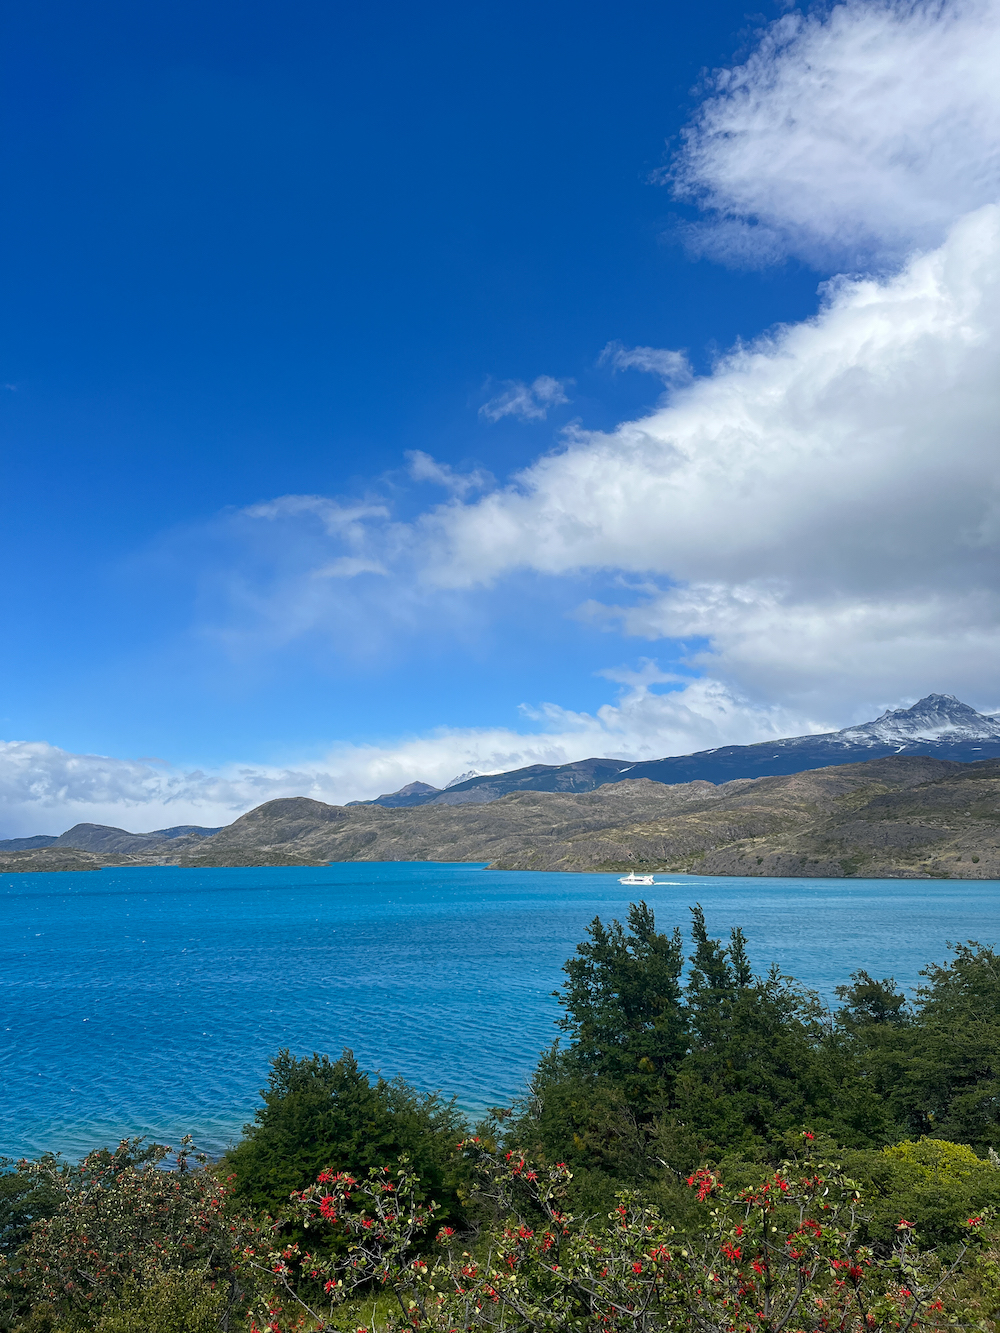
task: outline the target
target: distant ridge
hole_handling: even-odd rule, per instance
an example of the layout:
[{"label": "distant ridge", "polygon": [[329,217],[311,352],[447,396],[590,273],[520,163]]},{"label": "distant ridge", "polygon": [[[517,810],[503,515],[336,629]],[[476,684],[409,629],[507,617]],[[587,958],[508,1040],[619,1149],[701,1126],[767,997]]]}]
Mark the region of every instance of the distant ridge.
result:
[{"label": "distant ridge", "polygon": [[0,851],[18,851],[33,850],[52,846],[57,840],[57,835],[36,835],[34,836],[0,840]]},{"label": "distant ridge", "polygon": [[81,822],[60,836],[38,835],[31,837],[0,840],[0,852],[24,851],[47,848],[63,848],[107,854],[130,854],[151,849],[166,841],[192,836],[209,837],[221,831],[221,827],[208,827],[184,825],[142,833],[132,833],[116,827]]},{"label": "distant ridge", "polygon": [[1000,719],[981,714],[952,695],[930,694],[907,709],[888,710],[874,721],[832,732],[738,746],[725,746],[681,756],[638,762],[597,757],[557,766],[535,765],[504,773],[473,777],[442,790],[418,782],[368,802],[351,802],[388,807],[487,803],[515,791],[585,792],[613,782],[643,778],[670,785],[701,780],[717,784],[739,778],[779,776],[895,755],[920,755],[966,763],[1000,756]]},{"label": "distant ridge", "polygon": [[381,795],[371,801],[355,801],[347,802],[346,806],[352,806],[372,804],[390,808],[403,808],[413,805],[418,805],[426,803],[424,798],[437,795],[443,790],[422,782],[415,781],[406,785],[395,792]]}]

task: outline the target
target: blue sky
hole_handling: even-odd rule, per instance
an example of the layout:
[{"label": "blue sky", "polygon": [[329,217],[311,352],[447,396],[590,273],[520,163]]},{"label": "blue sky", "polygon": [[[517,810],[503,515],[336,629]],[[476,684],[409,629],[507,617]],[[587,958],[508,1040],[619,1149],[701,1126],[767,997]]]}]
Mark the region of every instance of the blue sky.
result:
[{"label": "blue sky", "polygon": [[[854,4],[804,20],[776,4],[750,16],[742,5],[325,5],[41,3],[9,10],[5,62],[2,474],[6,650],[0,660],[1,836],[89,815],[136,828],[176,813],[213,821],[268,794],[372,795],[412,776],[444,782],[456,772],[606,752],[646,756],[847,723],[936,688],[996,707],[991,446],[995,402],[985,393],[993,305],[982,295],[937,349],[941,318],[911,319],[930,282],[917,256],[982,254],[997,187],[990,78],[997,6],[955,2],[936,18],[919,6]],[[883,390],[863,420],[882,423],[854,456],[852,407],[887,376],[924,385],[921,356],[956,368],[933,402],[905,410]],[[780,378],[782,365],[829,365],[823,338],[854,349],[838,385]],[[858,327],[872,303],[860,280],[905,320],[882,339]],[[733,445],[734,422],[780,398],[784,415]],[[878,104],[881,70],[926,92]],[[663,468],[673,454],[701,462],[695,480]],[[958,394],[977,409],[957,430],[951,407]],[[938,547],[919,538],[929,513],[943,532]],[[993,292],[983,267],[960,289]],[[82,764],[92,776],[78,791],[64,776]],[[845,450],[832,482],[822,459]],[[802,76],[823,69],[820,97]],[[950,453],[953,498],[939,473]]]}]

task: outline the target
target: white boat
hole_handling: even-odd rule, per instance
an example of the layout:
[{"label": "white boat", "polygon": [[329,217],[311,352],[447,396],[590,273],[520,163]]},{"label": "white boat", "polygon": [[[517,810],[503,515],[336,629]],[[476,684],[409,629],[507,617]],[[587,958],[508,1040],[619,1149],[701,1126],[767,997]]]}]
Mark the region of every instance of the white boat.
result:
[{"label": "white boat", "polygon": [[619,884],[632,886],[637,885],[650,886],[654,884],[654,877],[652,874],[644,875],[638,875],[631,871],[630,874],[619,879]]}]

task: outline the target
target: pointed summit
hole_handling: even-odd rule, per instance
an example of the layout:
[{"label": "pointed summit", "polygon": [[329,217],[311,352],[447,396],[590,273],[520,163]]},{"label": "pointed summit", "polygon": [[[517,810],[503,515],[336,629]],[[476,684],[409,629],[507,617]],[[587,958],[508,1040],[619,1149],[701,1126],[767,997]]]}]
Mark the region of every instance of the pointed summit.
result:
[{"label": "pointed summit", "polygon": [[967,741],[1000,739],[1000,720],[980,713],[952,695],[930,694],[909,708],[888,710],[874,721],[857,727],[847,728],[836,734],[848,740],[863,742],[864,737],[890,744],[908,745],[918,741]]}]

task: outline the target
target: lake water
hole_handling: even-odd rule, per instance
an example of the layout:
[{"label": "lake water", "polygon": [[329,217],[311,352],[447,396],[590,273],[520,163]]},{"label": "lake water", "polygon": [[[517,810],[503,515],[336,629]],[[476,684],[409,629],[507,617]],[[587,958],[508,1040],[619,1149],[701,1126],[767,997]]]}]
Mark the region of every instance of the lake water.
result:
[{"label": "lake water", "polygon": [[304,869],[234,869],[110,868],[101,872],[0,875],[0,1153],[15,1156],[59,1149],[72,1157],[127,1134],[148,1133],[172,1144],[186,1130],[211,1151],[225,1147],[252,1115],[270,1058],[281,1046],[300,1054],[352,1047],[363,1067],[405,1077],[422,1089],[440,1088],[472,1112],[516,1096],[542,1048],[554,1038],[560,968],[595,915],[623,918],[631,899],[645,896],[662,928],[688,924],[688,906],[700,900],[713,935],[744,927],[756,971],[776,963],[829,998],[859,966],[912,986],[926,962],[946,959],[946,940],[1000,941],[1000,882],[704,878],[675,875],[665,887],[628,889],[612,875],[497,872],[471,866],[418,863],[355,863]]}]

